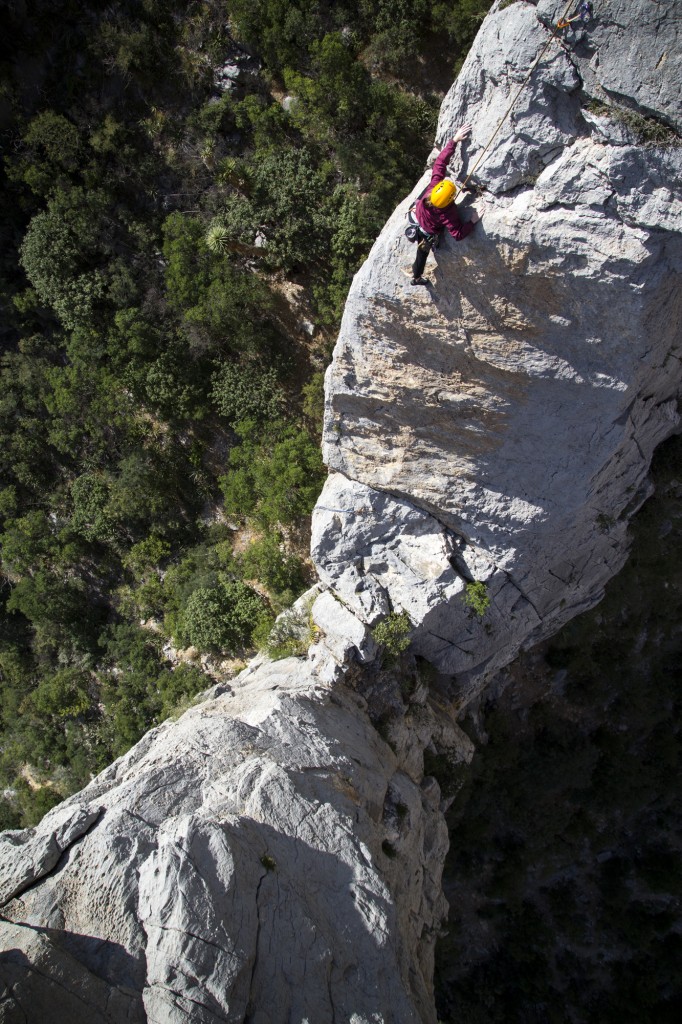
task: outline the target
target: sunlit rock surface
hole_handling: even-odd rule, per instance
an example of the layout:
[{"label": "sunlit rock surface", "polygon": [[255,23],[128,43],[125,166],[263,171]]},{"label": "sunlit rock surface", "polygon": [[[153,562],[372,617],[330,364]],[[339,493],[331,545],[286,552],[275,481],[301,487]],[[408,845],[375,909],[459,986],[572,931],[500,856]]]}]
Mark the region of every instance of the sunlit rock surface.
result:
[{"label": "sunlit rock surface", "polygon": [[[550,633],[568,618],[596,601],[627,555],[627,521],[648,494],[647,474],[652,451],[679,426],[682,227],[680,137],[667,129],[680,123],[680,26],[672,7],[641,0],[623,5],[595,4],[595,21],[550,39],[557,5],[518,2],[489,15],[441,111],[436,152],[464,121],[473,121],[472,139],[456,152],[449,172],[460,179],[469,172],[498,126],[536,56],[550,43],[475,175],[488,191],[462,200],[462,216],[486,200],[483,222],[460,244],[447,237],[426,264],[432,288],[413,288],[404,273],[415,253],[403,234],[407,208],[428,182],[427,173],[393,215],[353,283],[328,378],[324,452],[332,475],[315,514],[313,552],[320,574],[361,619],[380,606],[409,611],[417,649],[458,679],[463,701],[524,645]],[[460,592],[473,579],[485,582],[492,605],[481,620],[465,607]],[[438,568],[433,565],[433,537],[440,531],[442,551]],[[430,568],[414,571],[421,544]],[[411,599],[413,587],[432,596],[427,602]],[[399,547],[410,547],[410,557],[401,569]],[[382,558],[382,532],[393,561]],[[346,508],[337,497],[353,492]]]},{"label": "sunlit rock surface", "polygon": [[[445,242],[428,264],[433,289],[412,289],[403,273],[415,254],[403,236],[408,197],[389,221],[353,285],[327,384],[325,452],[332,473],[313,517],[313,549],[322,583],[308,597],[317,639],[306,658],[254,663],[238,679],[178,719],[154,730],[78,795],[49,813],[37,828],[0,837],[0,1022],[256,1024],[436,1024],[432,995],[433,947],[446,908],[440,885],[447,835],[439,786],[425,771],[425,751],[455,764],[471,758],[472,745],[455,724],[453,708],[470,698],[497,667],[597,598],[626,555],[628,519],[648,492],[647,473],[652,449],[678,427],[680,312],[680,148],[639,141],[680,122],[680,76],[675,5],[636,0],[624,5],[595,3],[595,22],[550,45],[477,175],[488,189],[484,221],[464,243]],[[451,168],[460,177],[474,165],[564,6],[518,3],[490,14],[442,110],[439,146],[467,119],[475,129]],[[443,695],[378,671],[371,627],[392,610],[408,611],[416,649],[453,677]],[[471,581],[484,581],[491,604],[481,619],[462,600]]]},{"label": "sunlit rock surface", "polygon": [[220,695],[156,729],[79,794],[50,812],[36,829],[0,836],[0,1019],[4,1022],[172,1022],[273,1021],[435,1022],[432,996],[433,948],[447,908],[439,884],[448,841],[436,780],[423,777],[423,749],[434,740],[456,761],[471,757],[471,745],[445,712],[430,704],[424,691],[392,721],[389,746],[370,722],[367,699],[347,686],[323,687],[304,658],[251,666]]}]

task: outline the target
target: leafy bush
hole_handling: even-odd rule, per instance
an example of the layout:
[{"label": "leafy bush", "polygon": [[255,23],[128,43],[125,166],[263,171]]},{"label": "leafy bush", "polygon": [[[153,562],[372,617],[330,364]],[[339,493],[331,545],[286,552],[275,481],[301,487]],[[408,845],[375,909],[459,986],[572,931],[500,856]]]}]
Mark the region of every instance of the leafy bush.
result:
[{"label": "leafy bush", "polygon": [[213,375],[211,397],[213,402],[219,413],[233,422],[248,419],[263,421],[277,419],[282,411],[284,397],[279,384],[277,373],[273,367],[262,368],[249,364],[224,363]]},{"label": "leafy bush", "polygon": [[312,603],[300,608],[291,608],[282,613],[275,622],[264,617],[259,624],[257,633],[254,637],[260,649],[267,653],[272,660],[281,660],[288,657],[298,657],[305,656],[311,644],[315,642],[317,632],[311,616]]},{"label": "leafy bush", "polygon": [[242,572],[248,578],[259,579],[272,593],[279,594],[288,591],[297,596],[305,586],[303,566],[301,559],[294,555],[285,553],[282,549],[282,539],[280,533],[272,531],[252,543],[240,557]]},{"label": "leafy bush", "polygon": [[78,130],[73,123],[53,110],[47,110],[33,117],[24,133],[18,154],[6,161],[9,180],[22,181],[38,196],[47,196],[60,189],[67,188],[80,168],[83,157],[82,146]]},{"label": "leafy bush", "polygon": [[141,379],[141,389],[146,400],[151,406],[172,421],[176,421],[190,418],[201,419],[206,411],[204,392],[196,363],[190,359],[187,344],[183,339],[178,337],[169,340],[156,359],[147,366]]},{"label": "leafy bush", "polygon": [[176,665],[171,671],[164,671],[157,682],[160,705],[158,716],[160,720],[176,713],[186,705],[199,693],[210,685],[210,680],[200,668],[184,664]]},{"label": "leafy bush", "polygon": [[294,123],[320,141],[328,141],[332,134],[350,135],[365,128],[370,104],[371,77],[366,69],[357,59],[357,50],[349,38],[339,33],[330,33],[310,45],[311,73],[303,75],[292,71],[284,71],[286,88],[295,95],[298,102],[292,107],[291,116]]},{"label": "leafy bush", "polygon": [[325,399],[324,388],[324,374],[321,370],[312,375],[309,381],[303,386],[302,391],[303,398],[302,409],[304,416],[309,420],[312,427],[321,433],[323,420]]},{"label": "leafy bush", "polygon": [[92,708],[89,674],[77,668],[69,668],[43,678],[31,695],[30,700],[33,710],[42,715],[53,715],[61,719],[85,715]]},{"label": "leafy bush", "polygon": [[400,613],[392,612],[372,629],[372,635],[376,643],[384,649],[385,654],[392,658],[397,658],[409,648],[411,624],[408,613],[404,611]]},{"label": "leafy bush", "polygon": [[171,550],[169,543],[153,534],[132,546],[127,553],[123,560],[124,567],[134,574],[136,578],[141,579],[151,570],[159,566],[161,562],[169,557]]},{"label": "leafy bush", "polygon": [[70,488],[72,511],[70,522],[70,528],[88,540],[98,540],[105,541],[112,538],[114,527],[114,519],[109,506],[110,491],[107,481],[103,476],[90,473],[84,473],[72,482]]},{"label": "leafy bush", "polygon": [[35,631],[34,647],[57,654],[61,652],[66,658],[73,657],[75,653],[93,651],[106,611],[102,603],[95,603],[83,579],[76,576],[64,580],[56,573],[42,570],[23,578],[16,583],[7,602],[7,610],[21,613],[32,625]]},{"label": "leafy bush", "polygon": [[598,100],[592,100],[587,103],[587,109],[598,115],[609,117],[623,125],[633,133],[636,142],[644,146],[672,146],[679,145],[680,140],[676,130],[654,118],[645,116],[633,110],[613,104],[608,104]]},{"label": "leafy bush", "polygon": [[164,222],[164,243],[166,295],[171,307],[181,314],[185,334],[195,356],[211,350],[224,349],[237,353],[255,353],[267,351],[274,342],[275,332],[268,318],[273,308],[273,299],[266,285],[253,275],[236,269],[218,253],[211,252],[207,243],[204,224],[199,218],[173,213]]},{"label": "leafy bush", "polygon": [[269,433],[258,436],[253,421],[245,421],[238,429],[244,441],[230,453],[230,471],[221,480],[227,513],[241,519],[252,518],[266,528],[292,523],[298,518],[310,514],[324,481],[324,469],[318,444],[310,436],[307,431],[294,425],[272,424]]},{"label": "leafy bush", "polygon": [[[41,302],[52,309],[64,326],[71,329],[92,323],[99,308],[113,286],[119,266],[115,257],[111,226],[107,218],[108,197],[100,190],[74,187],[67,191],[59,190],[50,200],[46,210],[35,215],[30,223],[21,247],[21,262]],[[133,294],[132,278],[128,278],[129,284],[120,297],[130,305]]]},{"label": "leafy bush", "polygon": [[160,637],[127,623],[109,628],[102,638],[104,654],[100,672],[100,693],[104,714],[96,733],[96,755],[102,767],[114,757],[123,753],[149,729],[207,686],[207,676],[196,667],[183,665],[172,668],[162,658]]},{"label": "leafy bush", "polygon": [[182,613],[177,639],[182,644],[195,646],[202,650],[224,650],[232,653],[248,644],[259,617],[263,613],[264,600],[252,589],[240,581],[232,579],[223,573],[219,573],[215,585],[200,587],[192,592]]},{"label": "leafy bush", "polygon": [[259,227],[267,239],[267,257],[269,262],[286,271],[301,269],[324,258],[327,252],[329,228],[328,216],[330,188],[330,169],[313,160],[306,148],[288,147],[265,153],[249,167],[249,180],[251,199],[260,219]]},{"label": "leafy bush", "polygon": [[483,617],[491,603],[485,584],[481,581],[471,581],[466,584],[462,597],[463,603],[475,613],[479,617]]}]

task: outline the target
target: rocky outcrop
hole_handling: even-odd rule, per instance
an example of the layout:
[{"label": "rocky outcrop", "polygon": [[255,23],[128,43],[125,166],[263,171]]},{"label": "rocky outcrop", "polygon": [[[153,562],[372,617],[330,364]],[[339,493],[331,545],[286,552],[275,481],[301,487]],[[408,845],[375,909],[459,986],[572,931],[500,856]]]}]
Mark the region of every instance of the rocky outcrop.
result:
[{"label": "rocky outcrop", "polygon": [[[410,613],[416,649],[457,679],[464,702],[523,646],[540,639],[598,599],[627,554],[627,521],[649,492],[647,473],[653,449],[679,427],[682,224],[680,124],[680,28],[671,6],[636,0],[626,5],[595,4],[595,20],[550,39],[556,3],[498,5],[487,18],[440,115],[439,148],[468,119],[474,131],[449,168],[461,180],[475,164],[544,45],[549,43],[474,177],[485,185],[483,221],[464,242],[446,239],[426,265],[432,288],[412,288],[403,273],[415,255],[403,234],[407,209],[429,180],[426,174],[389,221],[353,284],[328,377],[324,453],[332,473],[315,513],[313,553],[321,577],[364,622],[389,608]],[[475,580],[484,582],[491,604],[483,619],[472,614],[461,600],[465,586]],[[461,203],[463,218],[483,200],[469,196]]]},{"label": "rocky outcrop", "polygon": [[[423,776],[423,749],[435,739],[454,761],[471,757],[471,744],[423,688],[404,703],[389,676],[379,674],[363,696],[350,686],[323,687],[305,660],[291,660],[253,665],[233,682],[176,721],[161,725],[75,797],[49,813],[35,830],[5,833],[0,839],[0,1021],[42,1022],[51,1018],[85,1024],[133,1022],[306,1021],[402,1022],[435,1021],[432,999],[433,948],[446,908],[439,879],[448,842],[436,780]],[[370,712],[382,704],[385,741],[372,724]]]},{"label": "rocky outcrop", "polygon": [[[452,717],[513,654],[595,601],[626,556],[628,519],[648,493],[647,472],[653,447],[678,428],[680,313],[680,171],[679,125],[680,51],[672,6],[635,0],[624,6],[595,3],[596,21],[550,43],[480,169],[487,205],[482,225],[463,243],[444,242],[430,264],[433,289],[412,289],[401,271],[415,255],[402,235],[409,197],[392,216],[354,282],[328,379],[324,450],[332,473],[314,514],[313,549],[321,581],[301,607],[320,633],[307,658],[257,662],[175,722],[166,722],[34,829],[0,837],[0,1022],[139,1022],[436,1024],[432,996],[433,947],[445,909],[440,880],[447,839],[439,784],[425,772],[425,751],[456,765],[473,752]],[[439,145],[466,119],[475,127],[452,172],[465,176],[496,128],[560,12],[544,0],[494,8],[440,114]],[[371,627],[392,611],[408,612],[415,648],[451,679],[441,696],[416,676],[399,680],[379,668]],[[474,581],[482,582],[491,605],[481,618],[462,599]]]}]

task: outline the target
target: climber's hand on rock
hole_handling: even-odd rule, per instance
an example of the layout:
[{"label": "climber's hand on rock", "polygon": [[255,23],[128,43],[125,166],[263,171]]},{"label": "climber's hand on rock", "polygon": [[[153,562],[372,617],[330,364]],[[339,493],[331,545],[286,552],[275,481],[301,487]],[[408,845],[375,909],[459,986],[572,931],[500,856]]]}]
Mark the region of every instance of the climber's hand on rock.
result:
[{"label": "climber's hand on rock", "polygon": [[467,123],[461,126],[453,137],[453,140],[456,144],[462,141],[470,134],[472,127],[472,123]]},{"label": "climber's hand on rock", "polygon": [[479,209],[473,209],[471,218],[471,222],[475,224],[481,219],[484,213],[485,209],[485,203],[482,203]]}]

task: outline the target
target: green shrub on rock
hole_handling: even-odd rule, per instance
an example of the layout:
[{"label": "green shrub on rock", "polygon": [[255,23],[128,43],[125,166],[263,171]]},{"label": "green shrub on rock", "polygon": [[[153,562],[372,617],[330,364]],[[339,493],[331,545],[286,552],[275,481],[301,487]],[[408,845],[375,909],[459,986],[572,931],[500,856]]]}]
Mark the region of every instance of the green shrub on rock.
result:
[{"label": "green shrub on rock", "polygon": [[410,633],[411,625],[408,613],[404,611],[400,613],[392,612],[372,629],[372,636],[376,643],[383,647],[385,654],[392,658],[396,658],[406,651],[410,643]]},{"label": "green shrub on rock", "polygon": [[464,604],[474,612],[478,617],[482,618],[485,614],[491,602],[484,583],[481,581],[472,581],[467,583],[462,597]]}]

